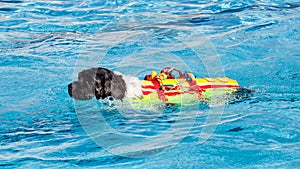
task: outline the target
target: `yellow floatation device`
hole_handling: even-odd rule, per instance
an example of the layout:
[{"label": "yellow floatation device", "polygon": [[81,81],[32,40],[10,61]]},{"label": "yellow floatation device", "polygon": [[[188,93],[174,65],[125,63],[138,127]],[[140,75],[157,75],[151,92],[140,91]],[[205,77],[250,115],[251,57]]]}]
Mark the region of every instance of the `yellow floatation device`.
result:
[{"label": "yellow floatation device", "polygon": [[[142,88],[143,94],[143,98],[138,98],[129,100],[127,101],[140,104],[144,103],[155,102],[161,102],[174,104],[178,104],[189,103],[201,100],[202,101],[217,101],[221,97],[227,96],[241,88],[236,80],[231,79],[227,77],[209,78],[196,78],[190,71],[184,74],[179,70],[173,67],[165,67],[159,74],[153,70],[151,74],[145,76],[145,79],[141,81]],[[176,79],[172,73],[173,71],[177,71],[180,76]]]}]

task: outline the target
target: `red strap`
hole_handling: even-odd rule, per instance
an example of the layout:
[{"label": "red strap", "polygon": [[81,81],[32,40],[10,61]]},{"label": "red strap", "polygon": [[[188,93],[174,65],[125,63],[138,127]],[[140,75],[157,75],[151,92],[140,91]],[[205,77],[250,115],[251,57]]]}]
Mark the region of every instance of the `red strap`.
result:
[{"label": "red strap", "polygon": [[155,87],[156,93],[157,91],[158,97],[159,99],[165,102],[169,100],[165,97],[164,91],[163,88],[162,90],[159,82],[156,78],[155,80],[152,80],[152,82]]}]

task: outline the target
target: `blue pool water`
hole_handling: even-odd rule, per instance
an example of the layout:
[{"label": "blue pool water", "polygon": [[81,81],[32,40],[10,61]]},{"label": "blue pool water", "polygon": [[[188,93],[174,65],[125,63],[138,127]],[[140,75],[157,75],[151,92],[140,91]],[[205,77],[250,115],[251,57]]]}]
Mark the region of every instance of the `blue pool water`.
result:
[{"label": "blue pool water", "polygon": [[[171,1],[125,0],[104,1],[76,0],[37,1],[25,0],[0,0],[0,97],[0,168],[238,168],[296,168],[300,166],[300,35],[300,3],[292,0],[269,0],[261,1],[257,0]],[[110,109],[101,109],[93,100],[89,102],[74,102],[68,95],[66,85],[75,79],[78,72],[86,68],[101,66],[141,77],[152,70],[157,70],[168,65],[192,71],[198,76],[227,76],[237,80],[243,86],[256,90],[251,98],[217,107],[204,105],[180,111],[175,110],[147,111],[135,110],[125,107],[117,113]],[[122,134],[115,138],[105,137],[112,132],[107,126]],[[93,135],[95,131],[102,137],[98,138]]]}]

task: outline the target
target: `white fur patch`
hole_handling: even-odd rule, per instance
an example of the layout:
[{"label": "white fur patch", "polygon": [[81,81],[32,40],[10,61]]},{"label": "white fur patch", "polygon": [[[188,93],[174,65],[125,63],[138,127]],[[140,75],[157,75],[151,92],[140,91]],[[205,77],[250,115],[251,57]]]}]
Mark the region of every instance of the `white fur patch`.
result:
[{"label": "white fur patch", "polygon": [[119,72],[114,71],[115,74],[120,75],[121,75],[126,84],[127,90],[125,94],[125,97],[128,98],[142,98],[143,96],[142,90],[142,86],[140,81],[137,77],[129,75],[125,75]]}]

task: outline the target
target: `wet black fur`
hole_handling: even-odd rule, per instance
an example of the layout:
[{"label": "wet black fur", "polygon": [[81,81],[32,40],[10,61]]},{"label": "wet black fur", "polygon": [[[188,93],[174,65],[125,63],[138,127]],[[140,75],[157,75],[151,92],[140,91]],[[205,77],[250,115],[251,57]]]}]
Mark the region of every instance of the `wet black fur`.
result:
[{"label": "wet black fur", "polygon": [[124,80],[122,79],[122,75],[118,75],[111,71],[105,68],[93,68],[85,70],[84,70],[78,74],[78,81],[71,82],[68,86],[68,92],[70,96],[77,100],[87,100],[91,99],[95,96],[98,99],[103,99],[107,97],[111,96],[116,99],[121,99],[121,100],[125,97],[126,89],[126,84]]}]

